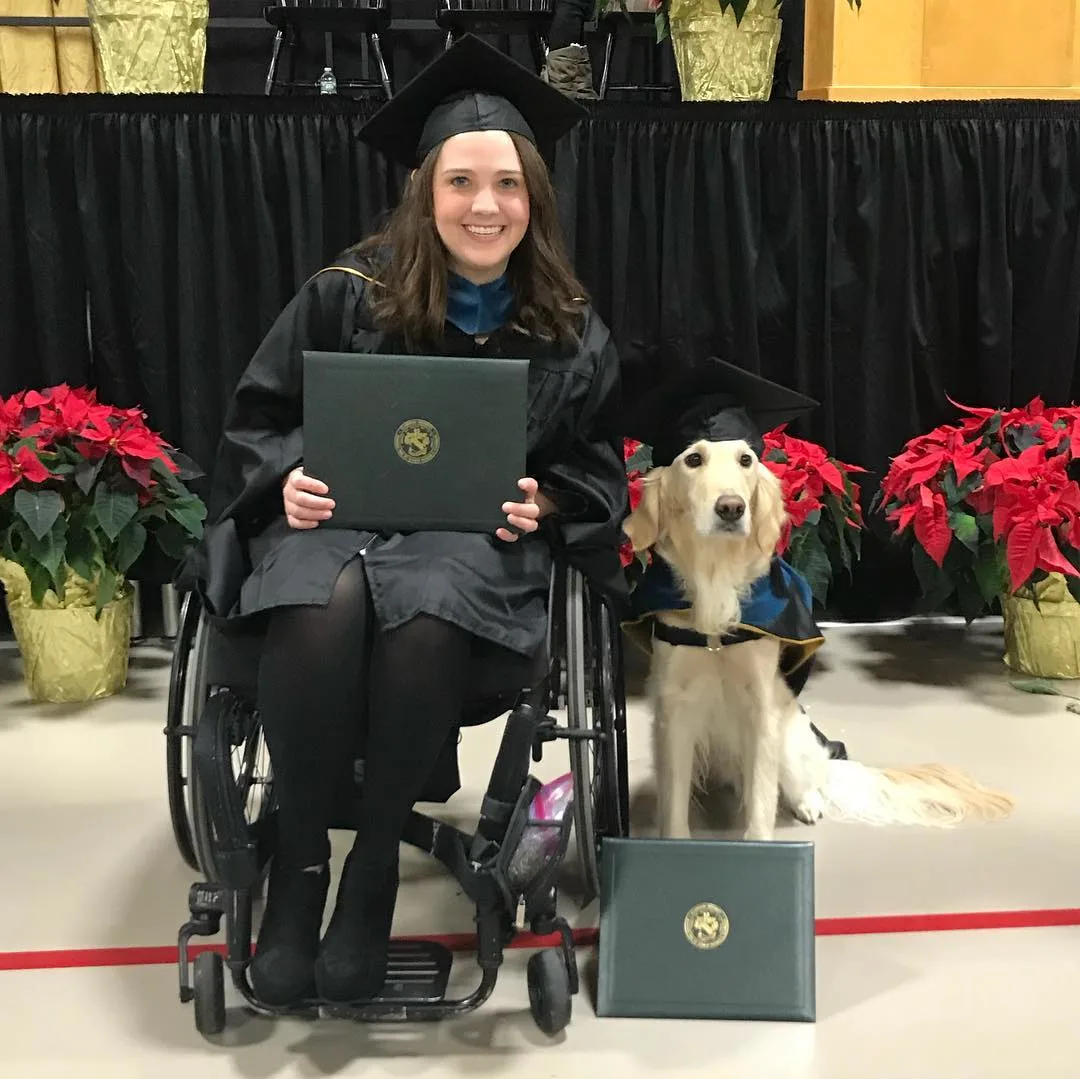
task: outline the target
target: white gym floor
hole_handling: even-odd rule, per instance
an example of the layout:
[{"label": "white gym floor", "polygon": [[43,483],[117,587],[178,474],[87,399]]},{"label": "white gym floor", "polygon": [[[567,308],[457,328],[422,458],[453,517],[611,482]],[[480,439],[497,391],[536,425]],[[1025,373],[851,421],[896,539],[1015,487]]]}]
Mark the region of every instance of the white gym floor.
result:
[{"label": "white gym floor", "polygon": [[[267,1021],[230,1006],[228,1031],[210,1043],[195,1032],[191,1005],[179,1004],[174,949],[193,875],[175,850],[167,809],[163,734],[170,652],[153,644],[134,650],[128,689],[116,698],[86,706],[39,706],[27,701],[14,647],[0,648],[0,1073],[6,1079],[144,1079],[361,1075],[369,1077],[522,1076],[707,1076],[711,1079],[1076,1079],[1080,1062],[1080,805],[1077,801],[1080,721],[1063,698],[1019,692],[1001,661],[1000,625],[989,621],[970,630],[950,624],[834,628],[804,697],[817,724],[870,764],[949,763],[1015,795],[1018,807],[1009,821],[950,830],[874,828],[852,824],[786,825],[779,835],[814,839],[817,848],[817,1024],[602,1020],[595,1017],[590,989],[593,953],[580,949],[584,986],[566,1034],[549,1043],[528,1016],[524,951],[510,952],[494,997],[483,1009],[460,1021],[409,1027]],[[471,931],[471,907],[440,868],[412,853],[406,857],[395,932],[402,934],[462,934]],[[468,822],[478,803],[497,744],[498,724],[468,733],[462,746],[463,791],[445,808],[449,818]],[[651,821],[648,713],[636,697],[629,716],[635,831],[647,835]],[[538,773],[548,779],[568,770],[565,745],[550,750]],[[595,926],[596,905],[581,910],[569,894],[564,905],[577,928]],[[471,957],[458,955],[462,980],[471,975]]]}]

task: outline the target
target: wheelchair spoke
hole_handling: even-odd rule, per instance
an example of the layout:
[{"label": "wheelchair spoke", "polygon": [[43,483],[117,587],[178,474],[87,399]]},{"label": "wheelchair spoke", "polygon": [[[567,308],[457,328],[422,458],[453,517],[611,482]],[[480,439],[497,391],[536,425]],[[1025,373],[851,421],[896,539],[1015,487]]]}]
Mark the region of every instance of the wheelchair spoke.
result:
[{"label": "wheelchair spoke", "polygon": [[575,784],[575,821],[579,855],[590,899],[599,892],[601,844],[605,836],[622,837],[629,833],[629,793],[626,780],[625,708],[620,645],[616,621],[610,609],[594,594],[587,592],[580,577],[572,574],[568,578],[566,616],[568,679],[568,733]]}]

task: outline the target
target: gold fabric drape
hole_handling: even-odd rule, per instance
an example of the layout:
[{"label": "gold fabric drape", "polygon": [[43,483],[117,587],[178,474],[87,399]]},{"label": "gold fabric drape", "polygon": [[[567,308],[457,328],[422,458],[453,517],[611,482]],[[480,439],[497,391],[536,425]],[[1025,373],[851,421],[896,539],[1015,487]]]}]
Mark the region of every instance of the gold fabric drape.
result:
[{"label": "gold fabric drape", "polygon": [[[0,27],[0,93],[96,93],[101,88],[91,32],[88,28],[16,27]],[[0,0],[0,15],[84,17],[88,15],[87,0]]]},{"label": "gold fabric drape", "polygon": [[776,0],[751,0],[740,23],[736,23],[734,12],[730,9],[722,13],[716,0],[670,0],[668,15],[672,43],[684,101],[741,100],[767,100],[770,94],[781,29]]},{"label": "gold fabric drape", "polygon": [[89,0],[94,38],[103,73],[104,90],[113,93],[197,93],[203,90],[209,0]]}]

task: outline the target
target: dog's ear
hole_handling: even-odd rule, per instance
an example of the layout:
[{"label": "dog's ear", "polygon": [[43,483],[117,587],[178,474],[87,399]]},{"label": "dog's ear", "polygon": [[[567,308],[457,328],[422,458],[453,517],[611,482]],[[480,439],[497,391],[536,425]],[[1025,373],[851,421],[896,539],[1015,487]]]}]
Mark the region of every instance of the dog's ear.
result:
[{"label": "dog's ear", "polygon": [[660,534],[660,492],[661,468],[651,470],[644,478],[642,486],[642,496],[638,506],[623,522],[623,531],[631,543],[633,550],[637,552],[649,549],[656,543]]},{"label": "dog's ear", "polygon": [[755,541],[763,554],[772,556],[776,550],[787,518],[781,483],[762,461],[757,464],[758,478],[753,497],[751,518]]}]

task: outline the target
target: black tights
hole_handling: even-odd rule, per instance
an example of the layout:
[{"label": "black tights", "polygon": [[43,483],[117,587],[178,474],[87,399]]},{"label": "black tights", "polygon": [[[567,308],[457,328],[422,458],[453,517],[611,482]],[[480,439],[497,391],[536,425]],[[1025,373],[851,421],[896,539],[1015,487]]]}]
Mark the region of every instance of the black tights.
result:
[{"label": "black tights", "polygon": [[361,724],[368,727],[363,793],[356,837],[366,864],[395,865],[402,832],[448,737],[460,719],[467,686],[472,637],[466,631],[433,617],[419,616],[397,629],[382,633],[374,624],[362,561],[358,557],[343,568],[327,607],[280,608],[272,613],[259,671],[258,694],[263,727],[272,761],[279,809],[278,861],[294,870],[329,862],[328,829],[335,785],[349,763]]}]

